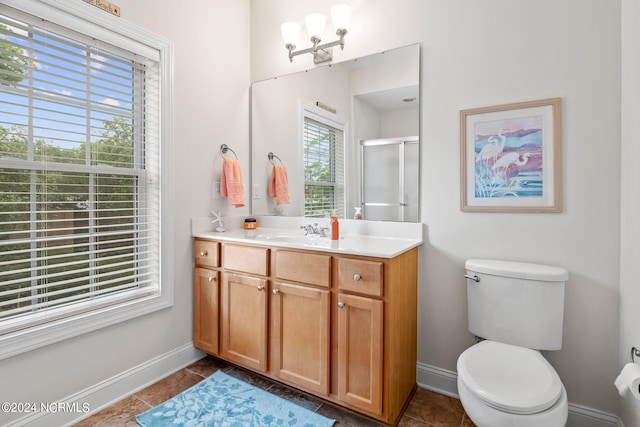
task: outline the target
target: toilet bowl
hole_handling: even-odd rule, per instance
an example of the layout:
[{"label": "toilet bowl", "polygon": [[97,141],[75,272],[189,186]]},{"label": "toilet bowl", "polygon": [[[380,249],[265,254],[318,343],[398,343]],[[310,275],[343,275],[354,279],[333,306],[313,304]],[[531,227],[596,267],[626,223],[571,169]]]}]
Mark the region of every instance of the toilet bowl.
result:
[{"label": "toilet bowl", "polygon": [[556,371],[542,355],[539,350],[551,351],[562,349],[562,338],[565,282],[569,279],[567,270],[559,267],[513,261],[478,259],[470,259],[465,262],[466,273],[469,332],[482,340],[459,355],[457,366],[458,376],[457,381],[460,400],[469,418],[479,427],[564,427],[568,417],[568,401],[565,389]]},{"label": "toilet bowl", "polygon": [[538,351],[518,346],[493,341],[485,340],[465,350],[458,359],[457,365],[458,377],[457,382],[460,399],[469,418],[479,427],[565,427],[568,415],[568,402],[565,389],[555,370]]}]

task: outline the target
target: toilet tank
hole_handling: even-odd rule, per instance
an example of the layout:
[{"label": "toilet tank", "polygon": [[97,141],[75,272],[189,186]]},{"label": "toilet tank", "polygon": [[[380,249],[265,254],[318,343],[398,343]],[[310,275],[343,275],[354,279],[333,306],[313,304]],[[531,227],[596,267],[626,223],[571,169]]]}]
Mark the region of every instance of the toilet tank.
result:
[{"label": "toilet tank", "polygon": [[519,262],[481,259],[470,259],[465,264],[467,279],[468,319],[469,330],[478,337],[538,350],[559,350],[562,346],[562,342],[565,282],[568,278],[568,271],[559,267]]}]

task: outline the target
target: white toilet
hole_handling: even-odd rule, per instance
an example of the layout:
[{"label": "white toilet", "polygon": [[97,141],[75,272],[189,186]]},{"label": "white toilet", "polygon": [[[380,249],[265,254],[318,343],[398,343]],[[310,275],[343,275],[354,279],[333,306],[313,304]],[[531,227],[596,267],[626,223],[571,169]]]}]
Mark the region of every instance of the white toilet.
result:
[{"label": "white toilet", "polygon": [[558,374],[538,350],[560,350],[562,343],[562,336],[565,283],[569,274],[564,268],[527,263],[492,260],[471,259],[465,263],[467,281],[468,315],[469,330],[479,338],[484,339],[466,350],[459,357],[457,363],[457,383],[460,400],[469,418],[479,427],[562,427],[566,424],[568,413],[568,402],[565,389]]}]

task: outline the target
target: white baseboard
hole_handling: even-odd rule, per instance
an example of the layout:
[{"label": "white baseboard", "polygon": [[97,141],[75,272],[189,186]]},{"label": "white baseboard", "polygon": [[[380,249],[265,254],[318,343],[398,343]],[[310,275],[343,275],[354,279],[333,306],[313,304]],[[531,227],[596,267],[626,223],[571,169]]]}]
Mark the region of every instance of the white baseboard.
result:
[{"label": "white baseboard", "polygon": [[[457,373],[429,365],[417,362],[417,382],[420,387],[459,399],[457,388]],[[569,415],[566,427],[623,427],[622,423],[617,416],[599,411],[591,408],[569,403]]]},{"label": "white baseboard", "polygon": [[452,371],[447,370],[418,362],[417,365],[417,382],[420,387],[452,397],[459,399],[459,396],[457,390],[457,373]]},{"label": "white baseboard", "polygon": [[[27,426],[31,427],[68,426],[78,422],[123,399],[169,375],[189,365],[203,357],[204,353],[194,348],[193,343],[189,343],[128,370],[79,392],[67,397],[58,402],[73,410],[67,411],[35,412],[20,418],[6,426],[10,427]],[[88,412],[83,412],[83,408],[89,408]]]},{"label": "white baseboard", "polygon": [[[202,358],[204,353],[194,348],[192,343],[189,343],[79,392],[64,399],[59,402],[73,408],[90,408],[90,412],[84,413],[80,411],[39,412],[33,413],[12,422],[7,427],[27,426],[32,427],[47,427],[52,425],[69,426],[109,406]],[[422,363],[417,363],[417,382],[419,386],[455,398],[459,398],[457,391],[457,376],[455,372]],[[624,427],[619,417],[590,408],[570,403],[568,421],[566,427]]]}]

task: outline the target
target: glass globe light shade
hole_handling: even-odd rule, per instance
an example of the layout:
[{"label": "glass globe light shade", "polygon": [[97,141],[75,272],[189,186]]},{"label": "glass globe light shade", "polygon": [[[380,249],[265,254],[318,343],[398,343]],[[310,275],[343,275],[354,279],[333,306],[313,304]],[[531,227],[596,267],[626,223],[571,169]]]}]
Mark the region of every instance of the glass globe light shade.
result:
[{"label": "glass globe light shade", "polygon": [[308,14],[305,21],[306,22],[306,26],[309,37],[316,37],[321,39],[325,29],[326,20],[323,14],[316,13]]},{"label": "glass globe light shade", "polygon": [[331,16],[333,25],[335,30],[343,29],[347,30],[350,24],[352,15],[352,10],[351,6],[344,4],[338,4],[331,8]]},{"label": "glass globe light shade", "polygon": [[288,44],[296,45],[299,37],[301,27],[298,23],[294,22],[285,22],[281,24],[281,31],[282,35],[285,45]]}]

